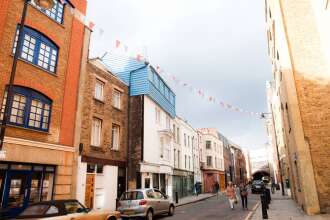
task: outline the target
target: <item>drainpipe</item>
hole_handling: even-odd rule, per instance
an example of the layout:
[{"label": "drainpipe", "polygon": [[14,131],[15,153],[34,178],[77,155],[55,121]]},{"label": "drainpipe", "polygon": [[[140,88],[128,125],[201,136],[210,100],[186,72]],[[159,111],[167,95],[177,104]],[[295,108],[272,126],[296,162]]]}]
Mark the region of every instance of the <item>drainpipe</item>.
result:
[{"label": "drainpipe", "polygon": [[150,64],[146,61],[145,60],[145,65],[141,67],[134,70],[130,71],[129,75],[128,90],[128,106],[127,129],[127,144],[127,152],[126,156],[127,160],[126,173],[126,190],[130,189],[129,188],[128,186],[129,184],[129,176],[132,169],[133,161],[129,158],[131,154],[131,150],[130,131],[130,119],[131,101],[130,99],[131,95],[131,81],[132,73],[133,73],[148,67],[149,65]]}]

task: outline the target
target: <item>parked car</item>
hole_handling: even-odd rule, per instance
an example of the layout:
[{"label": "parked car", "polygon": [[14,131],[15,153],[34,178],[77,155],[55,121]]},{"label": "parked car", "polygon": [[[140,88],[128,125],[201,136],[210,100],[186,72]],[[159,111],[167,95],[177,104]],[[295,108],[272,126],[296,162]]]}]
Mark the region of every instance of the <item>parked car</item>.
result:
[{"label": "parked car", "polygon": [[147,220],[152,220],[155,215],[166,214],[170,216],[174,215],[175,207],[173,201],[169,199],[169,197],[156,189],[139,189],[135,190],[131,190],[124,192],[119,201],[118,206],[118,211],[120,211],[122,218],[143,217]]},{"label": "parked car", "polygon": [[261,180],[254,180],[252,183],[251,192],[254,193],[260,193],[264,190],[265,186],[264,182]]},{"label": "parked car", "polygon": [[116,211],[113,212],[109,211],[92,211],[88,208],[84,207],[79,201],[75,200],[54,200],[50,201],[47,201],[35,203],[29,206],[21,213],[15,219],[37,219],[44,218],[48,220],[91,220],[116,220],[120,218],[120,213]]}]

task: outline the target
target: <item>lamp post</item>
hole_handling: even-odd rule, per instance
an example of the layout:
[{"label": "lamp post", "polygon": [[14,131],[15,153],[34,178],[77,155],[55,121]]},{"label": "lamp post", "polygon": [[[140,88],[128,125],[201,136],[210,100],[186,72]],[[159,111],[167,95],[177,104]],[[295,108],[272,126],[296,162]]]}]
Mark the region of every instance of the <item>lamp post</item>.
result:
[{"label": "lamp post", "polygon": [[[275,138],[276,150],[277,152],[278,164],[280,176],[281,187],[282,195],[283,196],[285,195],[284,186],[283,180],[282,167],[280,159],[279,151],[278,147],[277,136],[275,122],[273,112],[273,109],[272,112],[272,113],[262,113],[261,117],[262,119],[266,119],[266,115],[271,115],[272,119],[273,126]],[[270,108],[272,109],[272,107]]]},{"label": "lamp post", "polygon": [[[24,0],[24,5],[21,17],[21,19],[19,28],[18,39],[13,61],[12,68],[10,76],[10,80],[8,85],[8,89],[7,98],[5,106],[4,113],[1,125],[0,138],[0,151],[2,150],[4,141],[6,127],[10,117],[10,109],[12,105],[13,97],[13,87],[16,71],[17,64],[20,52],[21,52],[24,36],[23,32],[26,18],[28,5],[31,0]],[[40,7],[44,9],[51,9],[54,5],[54,0],[34,0],[35,4]]]}]

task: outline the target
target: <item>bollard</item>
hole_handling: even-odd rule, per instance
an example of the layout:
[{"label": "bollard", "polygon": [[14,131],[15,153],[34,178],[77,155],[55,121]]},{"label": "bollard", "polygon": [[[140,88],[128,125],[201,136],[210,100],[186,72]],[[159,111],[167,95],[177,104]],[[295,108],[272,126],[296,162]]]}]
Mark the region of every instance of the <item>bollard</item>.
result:
[{"label": "bollard", "polygon": [[267,203],[265,194],[263,192],[260,196],[262,209],[262,218],[264,219],[268,219],[267,207]]},{"label": "bollard", "polygon": [[177,205],[179,201],[178,195],[178,192],[175,192],[175,199]]}]

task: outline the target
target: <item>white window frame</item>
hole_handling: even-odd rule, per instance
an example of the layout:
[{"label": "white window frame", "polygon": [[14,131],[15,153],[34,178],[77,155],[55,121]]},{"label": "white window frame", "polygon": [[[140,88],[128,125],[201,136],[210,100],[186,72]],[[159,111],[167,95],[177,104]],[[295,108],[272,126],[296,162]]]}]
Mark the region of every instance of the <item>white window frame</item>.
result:
[{"label": "white window frame", "polygon": [[116,124],[112,124],[112,136],[111,149],[117,151],[119,151],[120,147],[120,126]]},{"label": "white window frame", "polygon": [[113,97],[113,101],[112,103],[115,108],[120,109],[121,109],[121,100],[122,92],[116,89],[113,90],[113,95],[112,99]]},{"label": "white window frame", "polygon": [[[98,79],[96,79],[94,91],[94,98],[101,101],[104,101],[104,91],[105,83],[102,81]],[[98,90],[99,89],[101,90]]]},{"label": "white window frame", "polygon": [[102,119],[97,118],[93,118],[92,124],[91,139],[91,145],[96,147],[100,147],[101,146],[102,130],[102,123],[103,123]]}]

